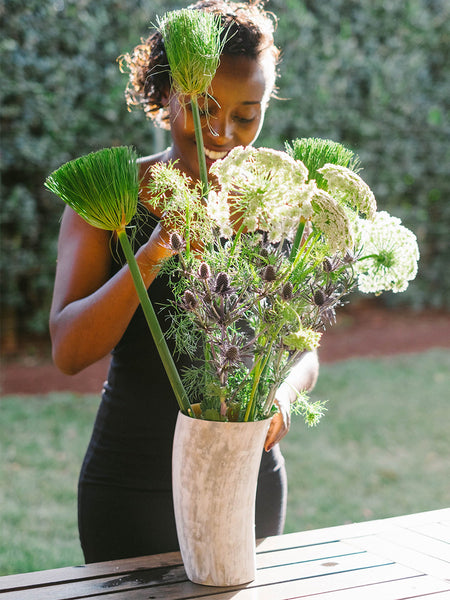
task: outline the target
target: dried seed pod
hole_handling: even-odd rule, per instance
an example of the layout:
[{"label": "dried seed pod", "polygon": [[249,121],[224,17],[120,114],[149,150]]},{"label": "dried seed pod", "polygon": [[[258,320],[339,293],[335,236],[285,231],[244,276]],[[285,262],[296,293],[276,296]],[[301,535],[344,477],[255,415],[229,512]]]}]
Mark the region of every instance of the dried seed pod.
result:
[{"label": "dried seed pod", "polygon": [[276,279],[276,271],[273,265],[267,265],[264,270],[262,275],[263,279],[269,282],[277,280]]},{"label": "dried seed pod", "polygon": [[291,300],[293,295],[293,287],[292,283],[288,281],[284,285],[281,292],[282,299],[286,301]]}]

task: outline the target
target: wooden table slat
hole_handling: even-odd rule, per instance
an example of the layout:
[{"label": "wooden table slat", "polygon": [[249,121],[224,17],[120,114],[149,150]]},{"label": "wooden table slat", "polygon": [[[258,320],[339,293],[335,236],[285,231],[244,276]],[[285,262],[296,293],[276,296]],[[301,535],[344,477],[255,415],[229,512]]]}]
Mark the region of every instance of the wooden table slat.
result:
[{"label": "wooden table slat", "polygon": [[[362,569],[372,568],[386,564],[386,560],[365,551],[357,554],[345,555],[341,557],[316,559],[305,562],[263,568],[257,571],[257,579],[246,587],[252,588],[268,585],[276,581],[284,582],[310,578]],[[70,598],[84,598],[105,593],[109,590],[124,593],[137,588],[146,588],[158,582],[156,575],[161,578],[160,569],[153,570],[140,570],[130,574],[110,577],[104,577],[55,585],[50,588],[52,600],[66,600]],[[181,593],[187,583],[189,591],[194,584],[188,583],[183,567],[168,568],[161,581],[170,583],[173,593]],[[48,596],[48,588],[33,588],[34,595],[26,596],[25,589],[18,590],[10,597],[15,600],[21,598],[28,600],[46,600]],[[205,590],[204,586],[195,586],[196,589]],[[212,588],[217,590],[221,588]]]},{"label": "wooden table slat", "polygon": [[446,525],[442,523],[434,523],[436,524],[416,525],[412,526],[411,530],[431,538],[450,544],[450,523]]},{"label": "wooden table slat", "polygon": [[450,577],[450,566],[447,561],[432,557],[422,553],[420,547],[416,549],[407,548],[381,536],[370,535],[364,538],[358,538],[352,541],[347,541],[357,548],[369,551],[373,553],[409,567],[416,569],[424,574],[430,575],[438,578],[445,579]]},{"label": "wooden table slat", "polygon": [[409,598],[436,600],[450,600],[450,550],[449,538],[450,508],[419,514],[284,535],[257,541],[257,576],[255,581],[247,585],[233,588],[214,588],[192,584],[187,578],[178,553],[145,557],[0,577],[0,600],[79,600],[90,598],[100,600],[138,600],[151,598],[156,600],[291,600],[310,597],[317,600],[402,600]]}]

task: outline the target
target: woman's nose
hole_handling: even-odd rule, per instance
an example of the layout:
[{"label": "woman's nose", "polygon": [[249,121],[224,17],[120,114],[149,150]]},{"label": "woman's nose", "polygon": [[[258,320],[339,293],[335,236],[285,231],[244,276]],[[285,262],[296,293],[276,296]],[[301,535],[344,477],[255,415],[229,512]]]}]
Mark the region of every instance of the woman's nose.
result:
[{"label": "woman's nose", "polygon": [[223,143],[228,141],[232,139],[233,135],[233,123],[231,119],[225,116],[219,116],[217,117],[212,117],[210,121],[210,127],[213,136],[216,143]]}]

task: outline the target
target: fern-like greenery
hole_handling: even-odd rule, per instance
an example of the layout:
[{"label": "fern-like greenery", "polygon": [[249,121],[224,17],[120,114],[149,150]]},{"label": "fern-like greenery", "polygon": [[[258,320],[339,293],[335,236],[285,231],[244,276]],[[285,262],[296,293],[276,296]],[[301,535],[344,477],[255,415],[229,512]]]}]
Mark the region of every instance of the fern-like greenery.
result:
[{"label": "fern-like greenery", "polygon": [[290,143],[286,143],[286,150],[294,159],[303,161],[309,172],[309,180],[314,179],[318,187],[325,190],[327,189],[327,184],[325,178],[317,171],[326,164],[333,164],[346,167],[356,172],[358,171],[359,160],[353,151],[334,141],[320,138],[302,138],[294,140]]}]

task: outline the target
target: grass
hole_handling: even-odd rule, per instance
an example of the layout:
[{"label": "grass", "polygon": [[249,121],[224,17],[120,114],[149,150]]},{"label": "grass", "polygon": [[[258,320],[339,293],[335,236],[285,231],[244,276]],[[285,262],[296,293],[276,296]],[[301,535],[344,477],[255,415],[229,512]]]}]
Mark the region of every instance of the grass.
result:
[{"label": "grass", "polygon": [[[450,451],[450,438],[447,431],[450,413],[449,397],[450,350],[435,350],[425,353],[377,359],[358,359],[321,367],[321,374],[313,396],[317,399],[329,399],[328,411],[318,428],[306,429],[299,418],[294,418],[290,434],[282,443],[289,475],[289,495],[286,531],[295,531],[439,508],[450,505],[448,458]],[[0,575],[83,563],[83,557],[79,546],[76,519],[76,488],[79,469],[89,437],[98,403],[98,397],[59,393],[33,397],[5,396],[0,402]]]}]

